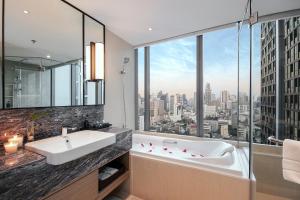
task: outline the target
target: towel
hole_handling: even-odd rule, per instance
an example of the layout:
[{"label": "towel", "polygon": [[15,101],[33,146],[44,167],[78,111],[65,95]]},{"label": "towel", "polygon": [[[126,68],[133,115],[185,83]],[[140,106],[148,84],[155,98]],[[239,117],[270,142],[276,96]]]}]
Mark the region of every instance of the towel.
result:
[{"label": "towel", "polygon": [[291,140],[289,139],[285,139],[283,143],[283,157],[282,164],[283,172],[283,176],[285,180],[290,181],[295,183],[300,184],[300,141]]}]

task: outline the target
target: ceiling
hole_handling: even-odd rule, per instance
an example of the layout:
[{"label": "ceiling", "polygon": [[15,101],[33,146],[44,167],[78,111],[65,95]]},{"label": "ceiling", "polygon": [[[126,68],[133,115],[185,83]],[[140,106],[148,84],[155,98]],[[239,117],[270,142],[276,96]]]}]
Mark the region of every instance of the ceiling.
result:
[{"label": "ceiling", "polygon": [[[107,28],[131,44],[136,46],[196,31],[241,20],[247,0],[120,0],[67,0],[71,3],[100,21],[106,24]],[[300,0],[253,0],[253,11],[259,11],[259,16],[296,9],[300,9]],[[151,31],[147,30],[150,26],[153,30]]]},{"label": "ceiling", "polygon": [[[44,66],[67,62],[73,60],[77,60],[82,58],[82,13],[60,1],[46,0],[43,1],[39,0],[10,0],[5,2],[5,53],[6,59],[16,61],[20,60],[32,64],[42,63],[40,58],[45,58],[42,60]],[[85,22],[85,39],[88,45],[90,41],[99,42],[103,42],[103,27],[98,23],[86,17]],[[28,11],[29,13],[25,15],[24,11]],[[46,60],[47,56],[51,58],[51,59]],[[35,44],[32,40],[36,40]],[[24,57],[28,58],[24,61]]]}]

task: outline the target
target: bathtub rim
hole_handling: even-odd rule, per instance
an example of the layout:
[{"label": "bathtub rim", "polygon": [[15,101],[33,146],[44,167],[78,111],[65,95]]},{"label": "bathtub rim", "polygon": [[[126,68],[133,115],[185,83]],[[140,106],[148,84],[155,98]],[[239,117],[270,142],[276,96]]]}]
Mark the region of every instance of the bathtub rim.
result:
[{"label": "bathtub rim", "polygon": [[[249,179],[248,175],[249,169],[247,165],[248,161],[248,157],[246,157],[246,153],[244,152],[243,148],[238,148],[234,145],[228,142],[229,144],[233,145],[235,149],[234,154],[234,158],[238,164],[241,168],[241,172],[240,174],[234,173],[232,173],[233,169],[224,168],[215,166],[210,164],[200,163],[195,162],[187,160],[172,158],[164,156],[158,155],[153,155],[146,152],[140,152],[133,149],[130,150],[130,155],[139,156],[146,158],[149,158],[161,161],[170,162],[174,164],[187,166],[192,167],[199,169],[208,171],[225,175],[233,177],[236,177],[244,179]],[[191,139],[189,140],[189,137],[166,137],[162,134],[152,134],[134,133],[133,136],[134,138],[134,134],[144,136],[153,136],[157,137],[178,139],[178,140],[197,141],[199,142],[204,141],[212,141],[210,140],[205,140],[197,138]],[[212,140],[215,141],[226,142],[228,141],[220,140]],[[251,180],[255,180],[254,174]]]}]

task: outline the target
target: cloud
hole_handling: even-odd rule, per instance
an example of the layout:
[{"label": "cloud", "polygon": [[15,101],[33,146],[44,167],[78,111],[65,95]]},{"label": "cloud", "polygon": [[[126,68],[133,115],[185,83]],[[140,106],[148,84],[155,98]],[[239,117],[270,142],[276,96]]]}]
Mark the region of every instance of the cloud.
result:
[{"label": "cloud", "polygon": [[[192,97],[196,89],[196,37],[190,37],[153,45],[150,49],[150,87],[151,93],[156,93],[161,90],[170,93],[185,93],[189,98]],[[211,32],[204,34],[203,48],[204,66],[203,73],[204,71],[204,85],[209,82],[214,93],[218,95],[223,90],[228,90],[233,94],[237,94],[238,76],[237,61],[238,57],[237,53],[238,49],[237,44],[237,29],[235,27],[225,29]],[[250,50],[249,45],[249,29],[242,29],[240,37],[240,91],[249,93],[249,70],[250,66],[249,57]],[[255,95],[260,95],[260,27],[259,25],[254,28],[253,53],[253,71],[254,75],[253,82],[254,82],[253,89]],[[139,65],[143,69],[143,48],[139,52]],[[139,70],[139,77],[143,77],[144,70]],[[139,80],[139,84],[143,84],[143,80]]]}]

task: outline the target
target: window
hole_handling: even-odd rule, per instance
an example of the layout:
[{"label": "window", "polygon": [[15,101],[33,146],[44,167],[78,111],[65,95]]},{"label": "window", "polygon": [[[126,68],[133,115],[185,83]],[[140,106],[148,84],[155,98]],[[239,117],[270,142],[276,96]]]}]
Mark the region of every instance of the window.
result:
[{"label": "window", "polygon": [[[203,36],[203,73],[204,95],[204,136],[214,138],[221,138],[232,139],[237,137],[238,119],[237,85],[238,81],[237,76],[238,71],[237,64],[237,27],[228,28],[206,33]],[[243,104],[248,102],[247,97],[244,92],[240,92]]]},{"label": "window", "polygon": [[[144,73],[140,74],[144,66],[139,60],[139,96],[140,100],[139,119],[143,118],[147,112],[150,114],[149,130],[160,132],[190,135],[202,135],[206,137],[249,141],[251,123],[253,141],[257,143],[268,144],[268,137],[273,136],[279,139],[287,138],[300,140],[299,115],[300,111],[299,100],[300,83],[299,72],[300,62],[293,48],[299,48],[300,42],[293,37],[294,31],[283,31],[299,29],[300,23],[291,23],[291,20],[299,21],[299,17],[258,23],[252,26],[252,85],[250,85],[250,30],[247,23],[243,25],[239,35],[237,26],[206,33],[202,35],[203,42],[198,43],[199,49],[196,48],[198,40],[194,37],[179,39],[150,46],[150,73],[146,73],[150,78],[149,100],[149,111],[144,112],[143,103]],[[203,52],[203,60],[196,66],[197,49]],[[196,106],[196,96],[203,96],[203,105]],[[197,81],[197,68],[203,70],[202,79]],[[197,129],[203,128],[203,133],[197,133]],[[144,55],[139,48],[139,58]],[[240,56],[238,66],[238,51]],[[200,95],[196,91],[202,91]],[[238,50],[238,40],[240,45]],[[289,44],[293,43],[293,47]]]},{"label": "window", "polygon": [[138,123],[138,129],[143,130],[144,130],[144,72],[145,74],[144,67],[144,48],[139,48],[138,51],[138,103],[138,119],[137,117]]},{"label": "window", "polygon": [[196,135],[195,92],[196,92],[196,37],[190,37],[188,38],[180,39],[151,46],[150,51],[150,131],[162,132],[189,135]]}]

